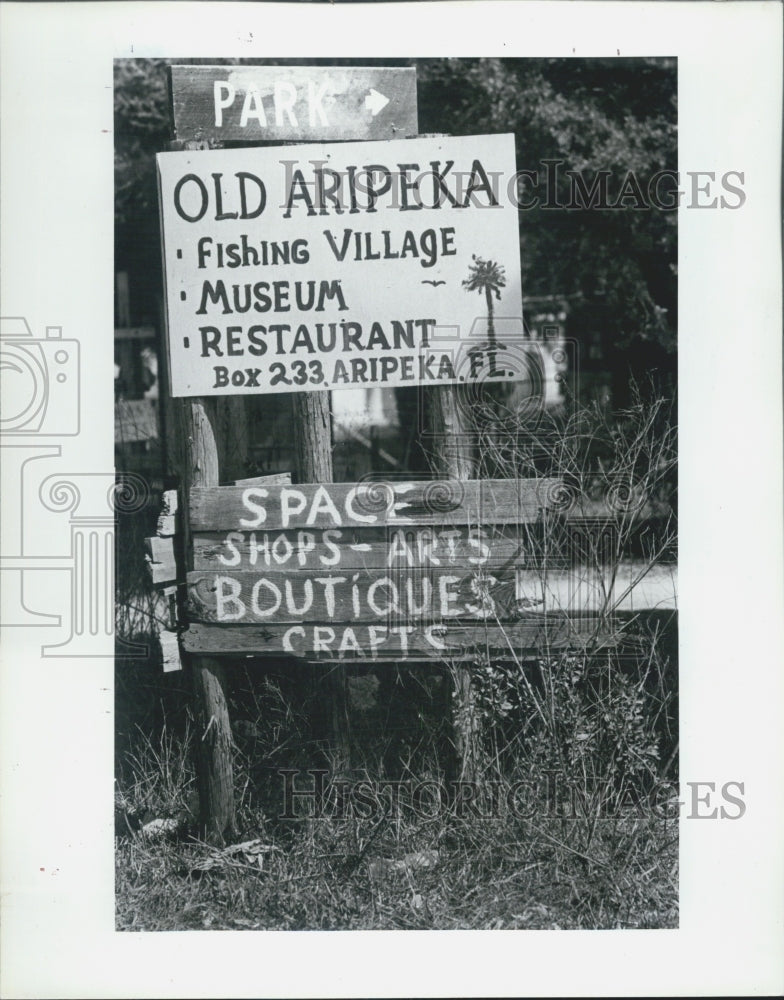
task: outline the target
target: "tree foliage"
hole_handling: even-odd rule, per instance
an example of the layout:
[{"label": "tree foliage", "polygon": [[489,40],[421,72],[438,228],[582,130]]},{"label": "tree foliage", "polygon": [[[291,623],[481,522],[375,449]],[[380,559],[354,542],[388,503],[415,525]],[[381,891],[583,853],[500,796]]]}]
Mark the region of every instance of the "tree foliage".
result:
[{"label": "tree foliage", "polygon": [[[538,189],[527,188],[521,206],[537,200],[535,207],[520,209],[520,224],[524,296],[557,296],[569,301],[569,332],[581,342],[583,367],[589,367],[592,352],[615,377],[615,398],[626,403],[624,388],[631,372],[639,377],[658,367],[672,389],[675,370],[677,298],[677,214],[650,204],[648,186],[662,171],[677,170],[677,94],[675,61],[666,59],[525,59],[425,60],[418,65],[420,129],[460,134],[514,132],[518,170],[538,174]],[[620,200],[619,207],[549,207],[571,204],[573,183],[566,171],[577,172],[589,192],[600,171],[607,172],[608,205]],[[556,176],[555,190],[547,185],[548,164]],[[658,192],[663,202],[668,191],[666,177]],[[640,208],[634,181],[648,207]]]}]

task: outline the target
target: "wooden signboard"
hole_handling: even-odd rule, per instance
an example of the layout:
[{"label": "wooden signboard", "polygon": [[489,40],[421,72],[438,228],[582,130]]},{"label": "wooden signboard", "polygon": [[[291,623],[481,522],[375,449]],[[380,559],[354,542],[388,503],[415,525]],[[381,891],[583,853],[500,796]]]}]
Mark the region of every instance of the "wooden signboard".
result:
[{"label": "wooden signboard", "polygon": [[191,490],[189,514],[193,536],[194,568],[188,575],[188,627],[184,635],[185,648],[191,652],[235,654],[287,654],[308,659],[347,660],[466,658],[483,649],[513,655],[568,639],[566,620],[538,614],[531,567],[536,563],[525,528],[544,517],[556,480],[451,481],[214,488]]},{"label": "wooden signboard", "polygon": [[348,387],[438,385],[521,379],[529,368],[519,350],[523,337],[517,209],[506,193],[516,171],[513,135],[484,136],[165,153],[157,156],[164,254],[171,390],[174,396],[238,395],[248,393],[305,392]]},{"label": "wooden signboard", "polygon": [[170,69],[175,136],[180,140],[207,140],[282,141],[391,139],[417,133],[416,72],[414,68],[258,66],[174,66]]}]

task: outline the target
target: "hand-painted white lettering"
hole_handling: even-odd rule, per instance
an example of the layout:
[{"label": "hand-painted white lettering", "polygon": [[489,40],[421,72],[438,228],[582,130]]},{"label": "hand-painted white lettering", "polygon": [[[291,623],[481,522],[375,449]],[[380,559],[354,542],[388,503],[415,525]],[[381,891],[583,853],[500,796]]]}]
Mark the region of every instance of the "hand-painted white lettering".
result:
[{"label": "hand-painted white lettering", "polygon": [[259,526],[265,522],[267,517],[267,512],[264,506],[256,502],[257,499],[263,499],[269,496],[269,492],[266,488],[250,487],[243,491],[242,498],[243,506],[256,516],[252,519],[240,518],[240,526],[246,528],[254,528]]}]

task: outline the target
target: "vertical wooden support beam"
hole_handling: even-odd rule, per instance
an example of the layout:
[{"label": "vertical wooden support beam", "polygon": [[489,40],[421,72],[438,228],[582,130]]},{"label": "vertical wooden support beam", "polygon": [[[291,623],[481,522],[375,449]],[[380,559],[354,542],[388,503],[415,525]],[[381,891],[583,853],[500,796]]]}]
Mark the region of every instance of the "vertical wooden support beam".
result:
[{"label": "vertical wooden support beam", "polygon": [[[476,478],[477,464],[470,420],[459,404],[456,387],[449,385],[430,387],[427,397],[429,431],[433,441],[433,452],[431,460],[435,472],[454,480],[461,481]],[[468,781],[477,780],[479,767],[479,725],[471,679],[470,667],[463,663],[453,664],[452,722],[457,768],[451,768],[456,774],[446,776]],[[448,133],[428,133],[434,137],[446,137]]]},{"label": "vertical wooden support beam", "polygon": [[218,424],[217,429],[222,481],[226,483],[250,476],[249,461],[249,437],[245,396],[221,396],[217,411]]},{"label": "vertical wooden support beam", "polygon": [[331,395],[329,391],[295,393],[293,398],[297,471],[300,482],[307,483],[328,483],[333,481],[332,443],[331,416],[330,411]]},{"label": "vertical wooden support beam", "polygon": [[[197,765],[202,833],[209,841],[219,843],[236,830],[233,778],[233,748],[224,670],[218,658],[193,655],[190,660],[197,725]],[[180,421],[179,425],[181,485],[185,499],[191,487],[219,486],[219,453],[216,415],[218,405],[215,400],[200,398],[177,399]],[[192,548],[187,515],[187,504],[184,504],[182,532],[187,569],[192,569]]]},{"label": "vertical wooden support beam", "polygon": [[[303,483],[329,483],[333,481],[331,406],[331,391],[296,393],[293,398],[297,471],[299,481]],[[342,664],[328,668],[328,672],[321,680],[325,690],[332,741],[333,765],[336,774],[347,773],[351,763],[347,680],[346,669]]]},{"label": "vertical wooden support beam", "polygon": [[[476,451],[471,432],[470,422],[459,403],[455,386],[433,386],[427,391],[428,428],[432,443],[431,462],[436,473],[452,480],[461,481],[475,478],[477,468]],[[475,781],[479,775],[479,722],[471,679],[471,667],[464,663],[454,663],[452,667],[453,680],[452,705],[452,724],[455,746],[456,762],[450,762],[447,775],[448,780]]]},{"label": "vertical wooden support beam", "polygon": [[[247,454],[247,426],[243,399],[227,401],[208,398],[192,397],[168,400],[167,411],[175,425],[167,435],[174,445],[182,494],[182,563],[188,570],[192,569],[192,547],[187,514],[187,499],[191,487],[220,486],[221,466],[229,464],[231,473],[244,474]],[[200,804],[200,823],[202,834],[211,842],[220,843],[236,830],[233,778],[233,741],[231,731],[225,674],[220,660],[213,656],[189,656],[186,666],[190,666],[197,727],[197,770]],[[210,148],[204,141],[174,142],[168,144],[169,150],[197,150]],[[233,428],[234,440],[230,437],[229,428]]]}]

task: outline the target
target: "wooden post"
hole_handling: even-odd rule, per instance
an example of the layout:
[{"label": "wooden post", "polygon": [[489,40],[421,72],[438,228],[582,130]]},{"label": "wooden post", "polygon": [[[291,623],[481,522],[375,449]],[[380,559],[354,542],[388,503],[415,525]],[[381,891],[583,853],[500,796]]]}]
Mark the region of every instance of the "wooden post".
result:
[{"label": "wooden post", "polygon": [[[234,793],[233,748],[225,672],[220,660],[210,656],[192,655],[185,661],[191,670],[195,713],[197,722],[197,770],[200,804],[200,824],[202,835],[212,842],[221,843],[236,830]],[[183,511],[187,511],[190,488],[220,485],[222,467],[226,478],[238,478],[245,473],[247,464],[247,426],[244,398],[220,399],[189,397],[170,401],[169,411],[176,411],[175,442]],[[183,514],[181,538],[183,565],[191,570],[193,557],[188,518]],[[201,150],[209,148],[208,142],[194,140],[169,142],[169,150]]]},{"label": "wooden post", "polygon": [[[224,670],[219,659],[207,656],[195,655],[189,657],[197,722],[197,767],[202,833],[209,841],[220,843],[236,830],[233,778],[233,748]],[[219,470],[220,460],[216,424],[217,402],[210,399],[186,398],[178,399],[181,485],[183,496],[186,500],[191,487],[219,485]],[[192,547],[187,516],[182,516],[182,535],[186,567],[192,568]],[[183,506],[187,512],[187,501]]]},{"label": "wooden post", "polygon": [[295,441],[298,479],[304,483],[330,483],[333,479],[331,415],[330,410],[331,395],[329,391],[293,394],[295,422]]},{"label": "wooden post", "polygon": [[[298,481],[302,483],[332,483],[334,477],[332,451],[331,391],[293,393],[296,469]],[[327,706],[327,717],[331,735],[334,775],[348,774],[351,762],[347,676],[345,666],[338,665],[328,668],[328,673],[318,678],[317,685],[323,691]],[[314,667],[318,672],[324,668]],[[293,144],[286,141],[283,145]]]},{"label": "wooden post", "polygon": [[[427,392],[428,426],[432,443],[431,461],[435,472],[451,480],[462,481],[476,478],[476,457],[468,420],[458,402],[456,389],[450,385],[430,387]],[[454,737],[456,761],[449,762],[447,780],[477,780],[479,767],[479,728],[470,665],[460,662],[452,665],[454,685],[452,695],[452,725]]]},{"label": "wooden post", "polygon": [[[331,410],[331,391],[296,393],[293,398],[297,473],[301,483],[331,483],[333,479]],[[336,775],[349,772],[351,761],[346,667],[340,664],[327,668],[328,672],[319,679],[319,685],[325,692],[332,743],[333,765]],[[318,671],[324,671],[322,667],[314,667]]]},{"label": "wooden post", "polygon": [[227,396],[220,399],[217,410],[217,427],[221,477],[224,482],[231,482],[249,476],[249,439],[246,400],[244,396]]},{"label": "wooden post", "polygon": [[[476,477],[477,463],[470,424],[458,403],[456,387],[450,385],[429,387],[426,396],[428,429],[433,443],[430,461],[435,472],[451,480],[464,481]],[[457,768],[451,767],[457,780],[473,781],[477,777],[479,728],[469,666],[464,663],[453,664],[454,684],[452,698],[452,720]],[[448,133],[423,133],[423,137],[448,138]]]}]

